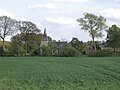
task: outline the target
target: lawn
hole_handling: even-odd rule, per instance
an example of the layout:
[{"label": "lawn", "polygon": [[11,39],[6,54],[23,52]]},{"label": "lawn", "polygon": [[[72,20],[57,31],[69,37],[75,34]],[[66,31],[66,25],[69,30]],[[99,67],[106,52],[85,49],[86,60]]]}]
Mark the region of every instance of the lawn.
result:
[{"label": "lawn", "polygon": [[120,90],[120,57],[98,57],[100,58],[92,57],[0,57],[0,90]]}]

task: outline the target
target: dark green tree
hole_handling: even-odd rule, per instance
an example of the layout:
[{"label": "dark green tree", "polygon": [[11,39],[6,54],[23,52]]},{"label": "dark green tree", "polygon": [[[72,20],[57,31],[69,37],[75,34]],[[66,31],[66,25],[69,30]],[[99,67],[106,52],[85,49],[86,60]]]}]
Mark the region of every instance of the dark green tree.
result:
[{"label": "dark green tree", "polygon": [[19,56],[20,55],[25,54],[24,45],[22,39],[22,35],[20,34],[18,34],[14,36],[11,38],[11,45],[9,49],[11,53],[11,55]]},{"label": "dark green tree", "polygon": [[27,48],[27,52],[30,53],[34,52],[35,50],[40,48],[42,36],[42,34],[30,33],[27,35],[28,40],[27,38],[27,46],[26,44]]},{"label": "dark green tree", "polygon": [[106,23],[105,25],[106,19],[105,18],[101,16],[97,16],[93,14],[89,13],[85,13],[83,18],[76,19],[78,20],[76,21],[80,23],[78,24],[82,27],[80,28],[86,31],[88,31],[89,34],[92,38],[94,49],[94,51],[96,51],[95,42],[95,38],[98,38],[103,36],[102,31],[103,30],[107,28]]},{"label": "dark green tree", "polygon": [[[37,38],[34,35],[39,34],[40,33],[40,30],[37,28],[37,26],[33,23],[29,21],[21,21],[21,22],[19,22],[19,30],[21,32],[21,35],[22,35],[22,39],[24,41],[24,47],[25,47],[26,53],[29,51],[27,46],[29,46],[30,47],[32,45],[32,43],[34,43],[34,40],[33,39]],[[32,42],[30,43],[30,41]],[[41,42],[39,41],[39,42]],[[31,44],[31,45],[30,45]]]},{"label": "dark green tree", "polygon": [[53,54],[53,48],[49,45],[47,46],[41,46],[40,51],[41,49],[41,55],[44,56],[52,56]]},{"label": "dark green tree", "polygon": [[73,38],[70,42],[71,45],[77,50],[78,54],[79,54],[85,50],[85,46],[83,42],[81,40],[80,42],[78,38]]},{"label": "dark green tree", "polygon": [[63,56],[69,57],[73,57],[78,55],[77,52],[77,50],[70,44],[68,44],[63,50]]},{"label": "dark green tree", "polygon": [[113,48],[115,53],[116,51],[116,49],[120,47],[120,28],[115,25],[112,25],[107,31],[106,29],[107,33],[107,39],[106,37],[107,42],[106,40],[107,46],[108,46]]},{"label": "dark green tree", "polygon": [[[36,50],[40,48],[40,44],[41,44],[41,38],[42,38],[42,34],[30,33],[25,36],[27,37],[26,47],[25,47],[24,35],[23,34],[18,34],[14,36],[11,38],[11,41],[12,41],[12,46],[16,45],[16,48],[17,48],[17,46],[19,46],[18,49],[15,49],[20,51],[21,49],[24,49],[25,54],[27,52],[29,54],[33,53]],[[26,50],[25,48],[27,48]],[[19,47],[21,47],[19,48]],[[19,49],[20,49],[20,50]],[[26,51],[27,50],[27,51]]]}]

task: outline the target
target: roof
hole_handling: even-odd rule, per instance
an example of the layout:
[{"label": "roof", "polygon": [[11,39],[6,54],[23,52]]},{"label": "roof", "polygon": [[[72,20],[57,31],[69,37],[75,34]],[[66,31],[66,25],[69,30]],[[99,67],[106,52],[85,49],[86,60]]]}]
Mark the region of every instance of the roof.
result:
[{"label": "roof", "polygon": [[68,42],[57,42],[57,48],[63,49],[62,48],[66,47],[67,43]]}]

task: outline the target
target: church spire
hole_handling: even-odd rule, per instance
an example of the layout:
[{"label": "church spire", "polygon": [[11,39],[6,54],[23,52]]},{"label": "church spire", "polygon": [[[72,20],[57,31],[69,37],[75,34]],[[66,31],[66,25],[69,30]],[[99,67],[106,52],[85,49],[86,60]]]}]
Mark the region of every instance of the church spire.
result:
[{"label": "church spire", "polygon": [[44,30],[44,36],[47,36],[46,29],[45,27]]},{"label": "church spire", "polygon": [[43,39],[43,41],[48,41],[48,37],[46,32],[46,28],[44,28]]}]

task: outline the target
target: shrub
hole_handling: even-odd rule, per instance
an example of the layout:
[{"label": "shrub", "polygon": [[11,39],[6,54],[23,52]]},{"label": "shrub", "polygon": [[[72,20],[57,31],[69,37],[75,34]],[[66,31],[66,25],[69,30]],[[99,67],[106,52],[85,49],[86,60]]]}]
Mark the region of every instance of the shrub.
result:
[{"label": "shrub", "polygon": [[32,54],[32,56],[52,56],[53,52],[51,51],[53,51],[51,47],[49,46],[43,46],[35,50]]},{"label": "shrub", "polygon": [[106,57],[113,56],[113,53],[111,49],[105,49],[97,51],[94,53],[92,53],[88,56],[95,57]]},{"label": "shrub", "polygon": [[70,57],[78,56],[77,55],[77,50],[75,48],[68,44],[64,49],[63,52],[63,56]]},{"label": "shrub", "polygon": [[23,56],[24,55],[26,51],[24,50],[23,46],[15,43],[12,43],[11,47],[10,47],[8,52],[6,53],[7,57],[8,55],[12,56],[10,55],[15,56]]},{"label": "shrub", "polygon": [[5,52],[5,50],[6,50],[4,46],[0,46],[0,56],[4,56]]}]

